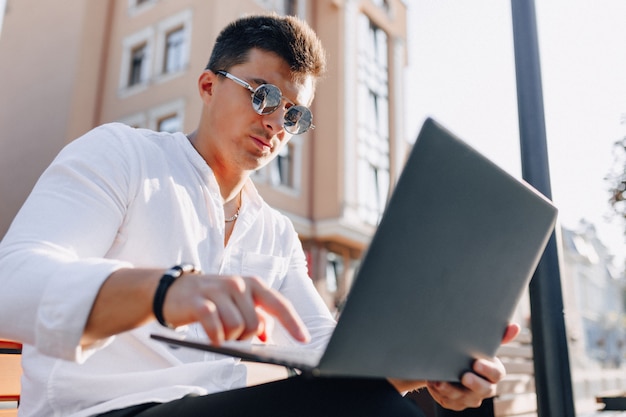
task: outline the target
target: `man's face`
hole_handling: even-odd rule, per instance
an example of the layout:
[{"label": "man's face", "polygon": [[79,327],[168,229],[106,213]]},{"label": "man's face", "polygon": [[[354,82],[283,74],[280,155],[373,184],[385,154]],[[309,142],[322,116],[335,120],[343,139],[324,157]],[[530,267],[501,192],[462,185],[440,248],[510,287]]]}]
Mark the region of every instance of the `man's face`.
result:
[{"label": "man's face", "polygon": [[[208,129],[211,133],[211,159],[232,169],[255,170],[265,165],[275,157],[292,136],[283,128],[285,109],[282,107],[270,114],[260,115],[253,109],[250,91],[228,78],[212,74],[203,75],[212,78],[211,94],[203,95],[205,103],[205,115],[208,121]],[[285,98],[298,105],[309,106],[314,96],[314,80],[310,76],[299,82],[293,81],[289,67],[283,59],[272,53],[254,49],[249,52],[249,60],[245,63],[227,69],[230,74],[248,83],[253,89],[262,84],[272,84],[278,87]]]}]

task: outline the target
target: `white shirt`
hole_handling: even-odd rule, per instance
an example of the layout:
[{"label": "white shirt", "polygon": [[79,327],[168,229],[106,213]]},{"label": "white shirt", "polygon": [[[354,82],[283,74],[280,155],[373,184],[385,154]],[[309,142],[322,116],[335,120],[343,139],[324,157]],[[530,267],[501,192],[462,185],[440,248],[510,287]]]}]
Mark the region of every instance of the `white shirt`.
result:
[{"label": "white shirt", "polygon": [[[168,268],[178,263],[191,262],[207,273],[257,275],[290,299],[312,334],[314,345],[324,345],[335,323],[308,277],[304,252],[290,221],[263,201],[250,180],[244,188],[241,210],[228,244],[224,247],[224,225],[223,200],[213,173],[183,134],[160,133],[130,128],[121,124],[108,124],[95,129],[66,146],[41,177],[0,245],[0,337],[24,341],[21,417],[36,416],[82,417],[145,402],[166,402],[191,393],[205,394],[242,386],[245,382],[245,367],[232,359],[190,349],[174,348],[148,338],[151,332],[170,332],[155,322],[100,342],[88,349],[80,349],[79,341],[94,298],[103,282],[113,271],[127,266]],[[191,325],[179,330],[194,338],[207,338],[199,326]],[[281,343],[293,343],[277,324],[274,339]]]}]

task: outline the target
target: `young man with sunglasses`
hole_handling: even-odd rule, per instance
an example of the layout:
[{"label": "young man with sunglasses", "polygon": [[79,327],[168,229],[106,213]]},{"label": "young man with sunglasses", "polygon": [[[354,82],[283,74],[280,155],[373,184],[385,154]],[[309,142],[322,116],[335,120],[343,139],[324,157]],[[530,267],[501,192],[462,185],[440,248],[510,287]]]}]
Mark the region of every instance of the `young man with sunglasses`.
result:
[{"label": "young man with sunglasses", "polygon": [[[324,345],[335,323],[307,276],[305,256],[291,222],[262,201],[248,176],[272,160],[293,135],[313,128],[310,106],[317,80],[324,70],[324,51],[309,26],[292,17],[254,16],[234,21],[220,33],[208,65],[197,81],[203,108],[198,128],[189,135],[160,133],[110,123],[95,129],[68,145],[44,173],[0,246],[0,315],[4,318],[0,336],[25,342],[21,416],[63,415],[67,417],[176,416],[420,416],[421,411],[397,392],[426,386],[442,405],[455,410],[477,405],[492,394],[505,371],[497,359],[475,361],[474,372],[465,374],[460,385],[435,382],[296,377],[245,389],[245,367],[234,359],[187,349],[179,349],[150,339],[151,332],[171,332],[210,339],[215,342],[271,337],[280,344],[307,343],[313,348]],[[511,340],[519,329],[511,325],[503,341]],[[273,319],[282,325],[268,326]]]}]

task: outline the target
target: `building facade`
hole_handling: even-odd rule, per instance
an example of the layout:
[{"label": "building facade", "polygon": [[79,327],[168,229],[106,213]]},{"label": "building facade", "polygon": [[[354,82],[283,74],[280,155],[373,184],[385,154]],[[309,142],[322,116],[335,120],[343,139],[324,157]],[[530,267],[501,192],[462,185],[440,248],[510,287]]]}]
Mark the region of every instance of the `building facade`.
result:
[{"label": "building facade", "polygon": [[598,237],[594,226],[582,220],[576,229],[561,228],[562,251],[563,259],[562,275],[566,324],[570,343],[571,356],[573,368],[618,368],[623,365],[626,358],[626,328],[625,293],[626,285],[624,277],[613,264],[613,258]]},{"label": "building facade", "polygon": [[207,63],[213,41],[225,23],[249,13],[266,12],[297,15],[312,24],[328,51],[328,73],[319,84],[313,108],[316,129],[292,139],[281,155],[270,165],[255,174],[254,179],[266,201],[292,218],[308,256],[311,276],[331,307],[341,303],[361,254],[372,233],[404,161],[407,147],[402,126],[402,76],[406,61],[406,5],[400,0],[237,0],[222,2],[195,0],[69,0],[61,3],[36,0],[8,0],[0,40],[0,123],[2,130],[0,145],[0,237],[6,232],[12,219],[42,171],[65,144],[99,124],[115,121],[158,130],[191,132],[197,125],[201,106],[195,82]]}]

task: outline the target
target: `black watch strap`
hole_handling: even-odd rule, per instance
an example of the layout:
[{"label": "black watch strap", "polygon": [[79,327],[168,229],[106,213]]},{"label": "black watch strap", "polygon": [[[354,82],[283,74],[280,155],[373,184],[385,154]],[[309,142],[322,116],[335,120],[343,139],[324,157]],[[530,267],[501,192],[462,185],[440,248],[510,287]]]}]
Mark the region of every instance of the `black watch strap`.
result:
[{"label": "black watch strap", "polygon": [[200,272],[191,264],[180,264],[182,265],[177,265],[167,270],[161,278],[154,295],[153,304],[153,312],[158,322],[162,325],[171,329],[175,327],[166,321],[163,316],[163,306],[167,292],[174,281],[185,273]]}]

